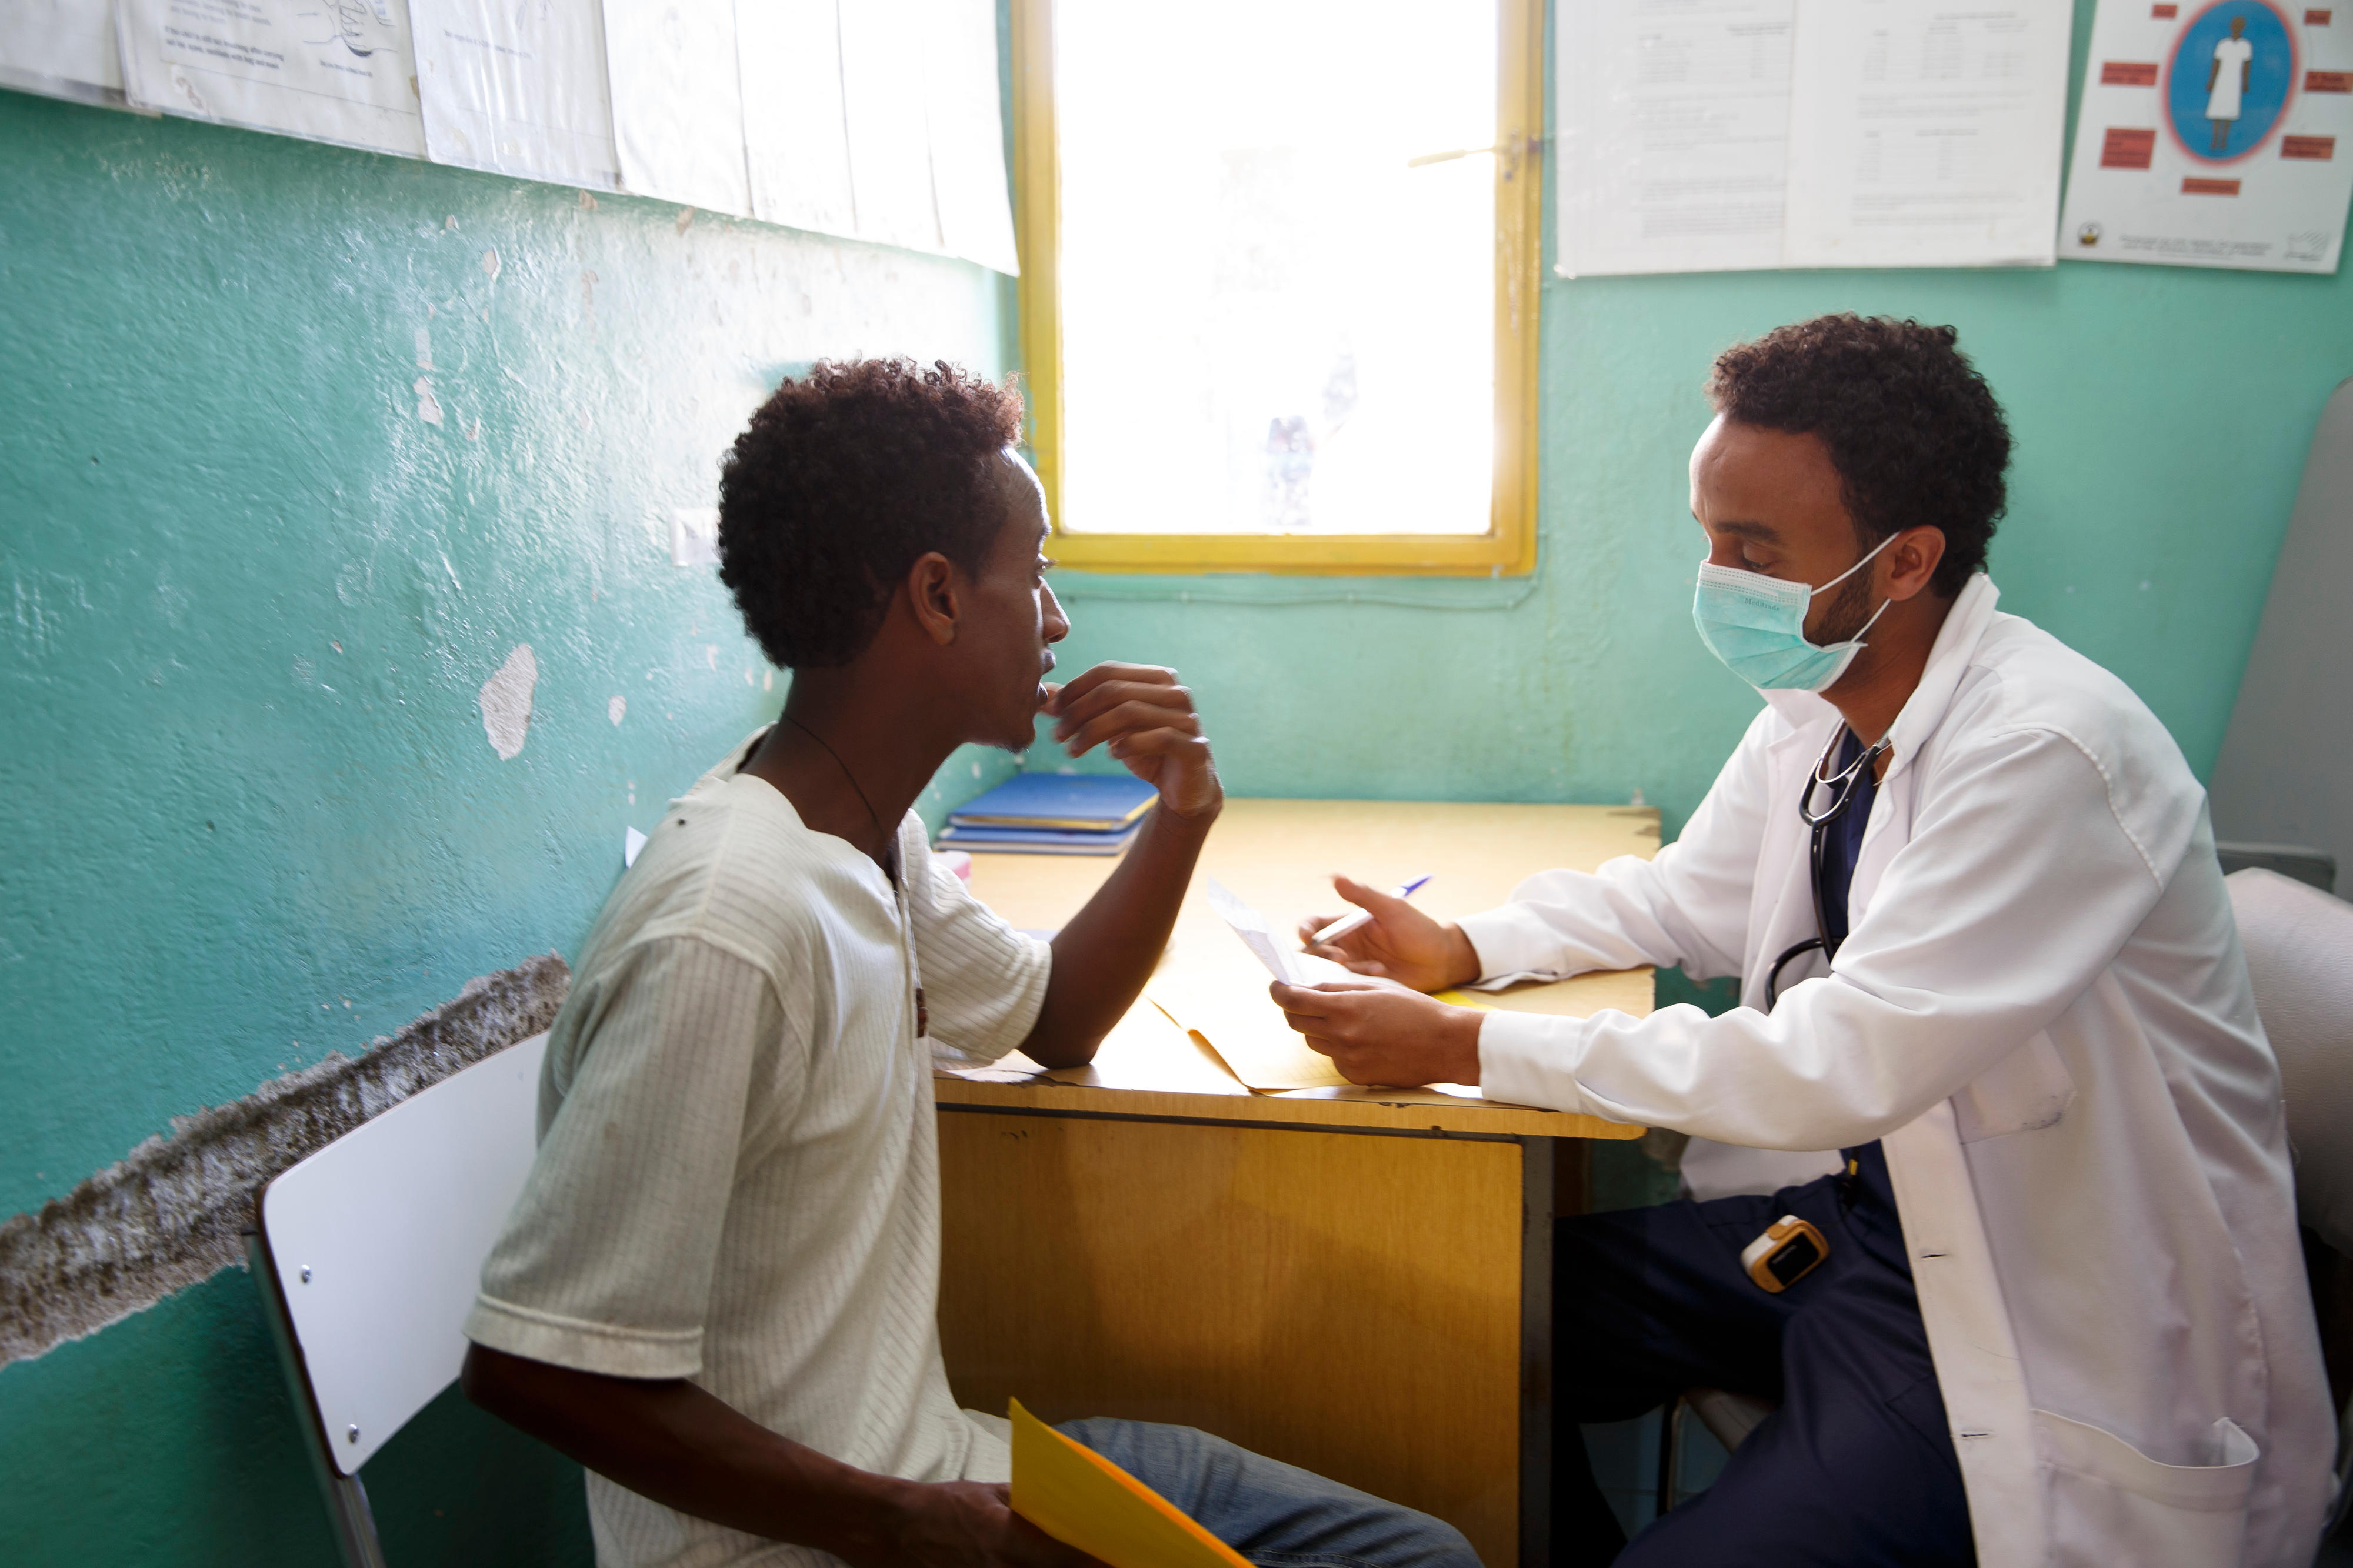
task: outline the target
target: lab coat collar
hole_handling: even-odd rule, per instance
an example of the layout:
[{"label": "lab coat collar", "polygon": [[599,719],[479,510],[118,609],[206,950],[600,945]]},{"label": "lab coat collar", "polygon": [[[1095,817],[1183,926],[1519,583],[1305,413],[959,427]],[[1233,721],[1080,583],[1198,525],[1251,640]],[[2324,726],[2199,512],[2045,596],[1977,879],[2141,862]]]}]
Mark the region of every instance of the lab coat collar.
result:
[{"label": "lab coat collar", "polygon": [[[1999,592],[1986,573],[1974,574],[1957,596],[1936,638],[1921,679],[1888,731],[1893,753],[1885,778],[1891,778],[1906,767],[1918,746],[1936,729],[1994,615]],[[1763,697],[1799,733],[1839,716],[1836,708],[1820,694],[1788,690],[1766,690]]]}]

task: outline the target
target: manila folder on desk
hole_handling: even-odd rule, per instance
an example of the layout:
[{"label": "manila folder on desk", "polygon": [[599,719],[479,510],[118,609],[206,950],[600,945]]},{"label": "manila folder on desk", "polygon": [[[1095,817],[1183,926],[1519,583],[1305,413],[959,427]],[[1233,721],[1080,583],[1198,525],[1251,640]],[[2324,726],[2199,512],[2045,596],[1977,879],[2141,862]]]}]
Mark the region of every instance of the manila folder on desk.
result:
[{"label": "manila folder on desk", "polygon": [[1104,1458],[1039,1421],[1015,1400],[1010,1406],[1012,1464],[1011,1501],[1013,1511],[1058,1540],[1117,1568],[1250,1568],[1248,1563],[1194,1521]]}]

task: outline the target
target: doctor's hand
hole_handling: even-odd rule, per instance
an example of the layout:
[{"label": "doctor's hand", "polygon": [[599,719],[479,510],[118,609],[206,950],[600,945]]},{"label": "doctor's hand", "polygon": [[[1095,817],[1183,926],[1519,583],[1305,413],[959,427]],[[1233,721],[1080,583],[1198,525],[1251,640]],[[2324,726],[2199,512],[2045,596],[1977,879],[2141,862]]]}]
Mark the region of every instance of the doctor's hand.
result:
[{"label": "doctor's hand", "polygon": [[1432,1083],[1476,1084],[1480,1078],[1478,1042],[1483,1014],[1479,1010],[1450,1005],[1390,981],[1374,979],[1302,987],[1273,982],[1269,992],[1290,1023],[1316,1051],[1330,1057],[1341,1074],[1356,1084],[1411,1087]]},{"label": "doctor's hand", "polygon": [[1189,690],[1171,668],[1107,662],[1093,667],[1066,684],[1048,685],[1042,712],[1056,721],[1052,734],[1071,757],[1082,756],[1099,744],[1137,777],[1155,786],[1164,808],[1185,817],[1214,817],[1223,804],[1222,788]]},{"label": "doctor's hand", "polygon": [[1336,874],[1333,885],[1342,898],[1374,915],[1374,920],[1328,943],[1316,944],[1314,934],[1340,917],[1318,914],[1302,922],[1298,933],[1303,950],[1341,963],[1358,973],[1387,978],[1417,991],[1430,992],[1478,979],[1482,969],[1476,952],[1459,926],[1438,921],[1409,901]]}]

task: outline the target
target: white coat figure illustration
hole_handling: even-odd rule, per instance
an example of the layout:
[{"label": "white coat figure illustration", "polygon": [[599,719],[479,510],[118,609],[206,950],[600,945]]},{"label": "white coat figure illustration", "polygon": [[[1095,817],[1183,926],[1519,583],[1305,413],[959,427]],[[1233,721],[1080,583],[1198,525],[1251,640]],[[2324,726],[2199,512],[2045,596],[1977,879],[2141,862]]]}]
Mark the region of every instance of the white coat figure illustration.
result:
[{"label": "white coat figure illustration", "polygon": [[2244,91],[2250,79],[2255,47],[2245,37],[2246,24],[2244,16],[2232,17],[2229,37],[2216,43],[2207,82],[2208,98],[2205,114],[2211,126],[2213,152],[2218,155],[2225,151],[2232,128],[2241,116]]}]

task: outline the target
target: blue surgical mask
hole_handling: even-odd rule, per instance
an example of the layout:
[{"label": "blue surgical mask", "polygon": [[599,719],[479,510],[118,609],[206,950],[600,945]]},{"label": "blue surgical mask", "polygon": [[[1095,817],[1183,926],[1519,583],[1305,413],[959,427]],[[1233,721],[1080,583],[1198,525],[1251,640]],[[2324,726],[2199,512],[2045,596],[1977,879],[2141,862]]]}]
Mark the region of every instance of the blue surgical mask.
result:
[{"label": "blue surgical mask", "polygon": [[1844,572],[1818,587],[1705,563],[1699,567],[1694,606],[1694,622],[1702,640],[1730,669],[1758,689],[1820,692],[1840,679],[1863,645],[1862,636],[1893,601],[1885,601],[1853,638],[1826,647],[1810,644],[1802,632],[1810,601],[1860,570],[1897,536],[1892,534]]}]

